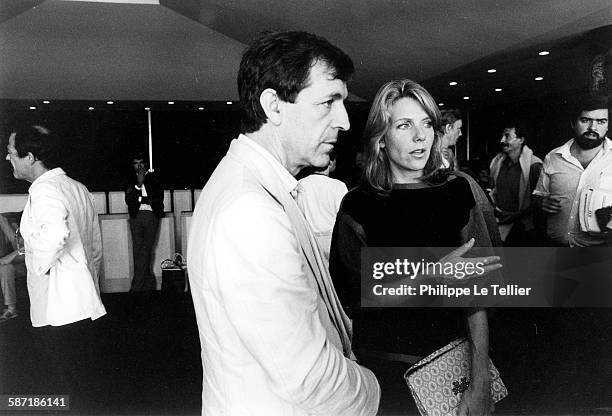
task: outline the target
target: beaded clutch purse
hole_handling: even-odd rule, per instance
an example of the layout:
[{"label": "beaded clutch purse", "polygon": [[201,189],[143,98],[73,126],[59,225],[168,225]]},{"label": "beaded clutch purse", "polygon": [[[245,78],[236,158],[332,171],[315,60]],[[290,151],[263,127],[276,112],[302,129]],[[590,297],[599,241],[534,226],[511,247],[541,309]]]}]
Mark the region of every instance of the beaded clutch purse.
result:
[{"label": "beaded clutch purse", "polygon": [[[469,387],[470,379],[470,347],[466,338],[460,338],[450,343],[426,357],[407,370],[404,377],[410,389],[417,406],[422,416],[454,415],[463,393]],[[491,382],[491,398],[495,403],[507,396],[508,392],[495,366],[490,360],[489,367]]]}]

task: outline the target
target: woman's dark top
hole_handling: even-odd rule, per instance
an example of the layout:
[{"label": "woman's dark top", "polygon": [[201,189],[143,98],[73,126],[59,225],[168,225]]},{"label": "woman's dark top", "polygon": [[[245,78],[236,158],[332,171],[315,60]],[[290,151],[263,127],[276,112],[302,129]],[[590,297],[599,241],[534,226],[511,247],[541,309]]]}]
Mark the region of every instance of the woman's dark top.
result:
[{"label": "woman's dark top", "polygon": [[359,308],[360,292],[360,247],[457,247],[466,242],[465,230],[469,223],[476,204],[468,180],[451,174],[447,180],[438,185],[418,184],[397,184],[388,195],[380,195],[367,185],[362,185],[352,190],[344,197],[337,219],[333,235],[330,260],[330,271],[340,299],[350,317],[354,319],[353,348],[385,351],[416,355],[428,354],[465,333],[463,309],[456,308]]}]

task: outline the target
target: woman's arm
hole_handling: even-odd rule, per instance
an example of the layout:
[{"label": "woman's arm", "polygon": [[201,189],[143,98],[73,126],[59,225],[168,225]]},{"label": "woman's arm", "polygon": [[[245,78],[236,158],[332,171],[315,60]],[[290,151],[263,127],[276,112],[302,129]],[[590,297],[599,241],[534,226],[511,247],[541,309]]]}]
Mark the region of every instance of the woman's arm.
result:
[{"label": "woman's arm", "polygon": [[491,382],[489,370],[489,336],[487,314],[486,309],[468,309],[466,312],[466,318],[469,335],[469,339],[471,350],[471,380],[470,385],[462,397],[458,410],[458,416],[469,415],[486,415],[492,413],[494,407],[490,395],[490,386]]}]

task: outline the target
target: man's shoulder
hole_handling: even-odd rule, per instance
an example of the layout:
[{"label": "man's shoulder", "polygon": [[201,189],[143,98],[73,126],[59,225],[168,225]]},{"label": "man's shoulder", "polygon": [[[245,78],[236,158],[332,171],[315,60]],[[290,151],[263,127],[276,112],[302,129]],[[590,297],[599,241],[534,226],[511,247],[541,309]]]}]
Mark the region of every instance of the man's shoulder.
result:
[{"label": "man's shoulder", "polygon": [[546,154],[545,159],[545,160],[549,160],[556,157],[560,157],[560,154],[564,148],[568,146],[572,139],[570,139],[560,145],[554,148]]},{"label": "man's shoulder", "polygon": [[205,186],[200,195],[202,206],[194,215],[221,217],[230,217],[240,215],[250,217],[254,215],[264,207],[279,207],[280,205],[256,180],[249,175],[248,171],[240,170],[236,170],[230,175],[226,172],[220,171],[213,174]]}]

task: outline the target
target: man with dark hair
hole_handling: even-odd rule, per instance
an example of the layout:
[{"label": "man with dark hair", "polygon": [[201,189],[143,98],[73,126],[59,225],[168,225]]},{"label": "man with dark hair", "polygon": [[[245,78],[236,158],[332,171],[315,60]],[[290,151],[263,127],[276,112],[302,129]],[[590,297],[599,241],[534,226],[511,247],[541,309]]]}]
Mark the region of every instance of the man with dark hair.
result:
[{"label": "man with dark hair", "polygon": [[156,281],[151,268],[154,245],[159,226],[159,219],[164,216],[163,195],[163,190],[157,181],[153,173],[149,171],[147,162],[143,154],[136,154],[131,162],[134,172],[133,181],[125,192],[125,201],[127,205],[130,218],[130,228],[132,239],[132,243],[134,272],[130,292],[141,292],[156,290]]},{"label": "man with dark hair", "polygon": [[301,415],[369,415],[377,412],[380,390],[374,374],[355,363],[350,344],[350,324],[340,305],[314,236],[295,201],[297,181],[294,177],[304,167],[326,168],[339,131],[350,129],[344,102],[348,94],[346,84],[353,72],[353,63],[347,55],[324,39],[306,32],[279,32],[265,35],[253,42],[243,55],[238,75],[238,85],[243,111],[243,133],[234,141],[204,188],[193,215],[188,247],[189,277],[200,336],[204,373],[202,401],[204,415],[232,414]]},{"label": "man with dark hair", "polygon": [[533,217],[531,206],[531,194],[537,183],[543,163],[526,144],[528,134],[525,128],[519,123],[508,123],[504,129],[500,143],[502,151],[496,155],[490,163],[491,195],[502,238],[506,246],[523,246],[530,245],[535,242]]},{"label": "man with dark hair", "polygon": [[546,232],[555,244],[561,246],[595,246],[607,244],[609,235],[605,219],[600,221],[604,227],[598,232],[586,229],[580,222],[581,211],[580,202],[582,194],[590,189],[603,191],[612,194],[612,143],[607,136],[609,116],[609,101],[604,98],[585,97],[577,101],[578,105],[572,116],[571,124],[575,136],[561,146],[548,153],[544,161],[543,170],[534,193],[536,204],[547,217]]},{"label": "man with dark hair", "polygon": [[459,138],[462,136],[462,130],[463,125],[461,112],[457,109],[449,109],[441,110],[441,142],[444,166],[453,170],[458,168],[456,160],[455,147]]},{"label": "man with dark hair", "polygon": [[49,385],[57,390],[52,393],[71,394],[71,405],[79,406],[94,378],[87,373],[91,370],[90,353],[95,341],[92,336],[92,321],[106,314],[99,292],[98,277],[102,257],[100,228],[92,196],[84,185],[70,178],[57,164],[59,144],[48,128],[38,125],[30,125],[12,132],[9,139],[7,160],[12,164],[15,178],[31,182],[28,199],[21,218],[20,229],[24,241],[28,288],[30,300],[30,316],[42,354],[40,364],[49,364],[54,376]]}]

